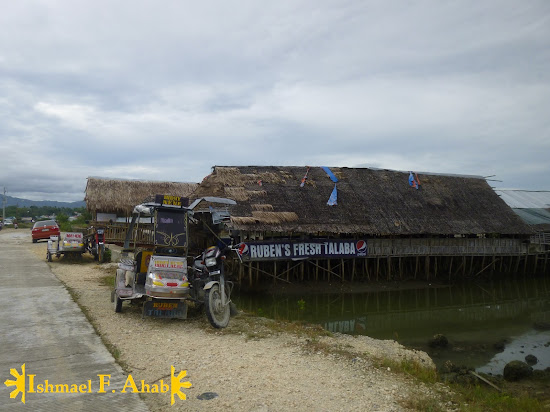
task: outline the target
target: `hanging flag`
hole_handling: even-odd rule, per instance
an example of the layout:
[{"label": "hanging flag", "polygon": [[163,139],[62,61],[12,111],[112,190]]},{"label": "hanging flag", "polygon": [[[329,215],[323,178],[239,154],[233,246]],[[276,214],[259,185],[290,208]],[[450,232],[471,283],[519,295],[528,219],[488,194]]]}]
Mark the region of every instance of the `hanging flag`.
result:
[{"label": "hanging flag", "polygon": [[338,182],[338,179],[336,177],[328,167],[324,166],[322,167],[321,167],[326,173],[333,182],[336,183]]},{"label": "hanging flag", "polygon": [[421,189],[421,185],[417,175],[415,172],[416,183],[417,185],[417,189]]},{"label": "hanging flag", "polygon": [[300,187],[304,187],[305,184],[308,177],[308,175],[310,167],[308,166],[307,165],[307,169],[305,174],[301,181]]},{"label": "hanging flag", "polygon": [[334,188],[329,199],[327,203],[327,205],[332,206],[337,205],[337,190],[336,185],[335,183]]},{"label": "hanging flag", "polygon": [[409,184],[410,186],[415,188],[418,189],[418,185],[413,175],[413,174],[412,170],[409,175]]}]

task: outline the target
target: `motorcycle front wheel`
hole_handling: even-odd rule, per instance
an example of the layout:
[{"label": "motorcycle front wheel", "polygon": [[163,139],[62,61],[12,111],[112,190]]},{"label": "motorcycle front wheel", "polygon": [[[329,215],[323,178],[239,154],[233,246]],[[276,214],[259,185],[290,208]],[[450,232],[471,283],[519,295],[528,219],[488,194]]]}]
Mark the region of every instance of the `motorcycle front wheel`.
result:
[{"label": "motorcycle front wheel", "polygon": [[[222,305],[222,298],[219,284],[214,284],[211,288],[206,291],[205,302],[206,300],[206,311],[207,317],[212,326],[216,328],[224,328],[228,325],[230,316],[230,304]],[[228,301],[227,294],[224,300]]]}]

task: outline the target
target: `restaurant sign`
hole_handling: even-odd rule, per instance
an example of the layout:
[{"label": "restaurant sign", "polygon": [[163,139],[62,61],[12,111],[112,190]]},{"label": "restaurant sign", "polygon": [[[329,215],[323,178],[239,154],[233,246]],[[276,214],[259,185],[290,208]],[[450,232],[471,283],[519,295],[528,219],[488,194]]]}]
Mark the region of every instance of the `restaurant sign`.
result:
[{"label": "restaurant sign", "polygon": [[367,253],[367,245],[366,240],[340,239],[315,239],[309,240],[292,241],[288,240],[257,242],[244,242],[238,245],[237,252],[241,260],[248,261],[268,261],[273,260],[306,259],[311,258],[318,259],[366,257]]}]

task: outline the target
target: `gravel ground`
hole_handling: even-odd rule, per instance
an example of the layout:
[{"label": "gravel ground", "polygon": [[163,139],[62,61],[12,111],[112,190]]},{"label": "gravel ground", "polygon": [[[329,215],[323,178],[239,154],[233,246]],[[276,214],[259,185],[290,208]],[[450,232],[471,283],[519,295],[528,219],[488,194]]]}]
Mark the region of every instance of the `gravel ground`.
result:
[{"label": "gravel ground", "polygon": [[[247,411],[401,411],[414,409],[427,402],[436,402],[445,409],[453,409],[447,388],[439,384],[427,386],[408,376],[380,366],[380,359],[385,358],[397,361],[408,359],[434,369],[433,361],[424,352],[408,350],[395,342],[342,335],[326,336],[316,328],[304,329],[295,325],[284,327],[275,322],[245,314],[241,314],[231,319],[229,327],[221,331],[211,328],[204,314],[191,312],[189,320],[175,320],[148,318],[142,319],[140,308],[124,303],[122,313],[115,313],[110,298],[110,288],[101,281],[106,276],[115,272],[116,264],[96,264],[89,255],[84,255],[81,261],[75,262],[63,257],[50,263],[53,273],[71,289],[104,340],[119,352],[118,360],[140,387],[142,379],[147,384],[158,384],[160,379],[168,383],[172,364],[177,373],[182,370],[188,371],[185,379],[193,384],[190,388],[181,390],[186,394],[187,400],[176,399],[171,407],[169,394],[146,393],[143,398],[152,411],[193,411],[214,410]],[[46,242],[32,244],[29,235],[28,246],[36,255],[45,260]],[[212,400],[200,400],[198,396],[210,392],[217,394]]]}]

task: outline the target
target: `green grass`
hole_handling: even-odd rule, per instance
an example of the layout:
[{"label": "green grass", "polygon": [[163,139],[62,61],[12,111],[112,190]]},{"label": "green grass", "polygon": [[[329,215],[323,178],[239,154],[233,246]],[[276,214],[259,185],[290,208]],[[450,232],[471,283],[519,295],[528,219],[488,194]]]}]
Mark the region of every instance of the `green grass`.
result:
[{"label": "green grass", "polygon": [[451,387],[461,399],[460,403],[461,405],[460,411],[489,412],[531,412],[548,411],[548,408],[545,408],[540,401],[531,397],[526,394],[513,395],[509,393],[496,391],[492,388],[478,385],[474,386],[470,386],[452,385]]},{"label": "green grass", "polygon": [[405,400],[399,402],[402,406],[410,410],[416,411],[429,412],[443,412],[447,410],[442,407],[439,400],[425,396],[411,396]]},{"label": "green grass", "polygon": [[107,286],[111,288],[114,288],[115,279],[115,275],[113,274],[109,274],[111,275],[106,275],[100,278],[99,283],[102,286]]},{"label": "green grass", "polygon": [[379,366],[386,368],[390,367],[390,370],[398,373],[402,373],[413,377],[425,383],[429,384],[433,384],[438,382],[438,375],[436,369],[427,368],[414,361],[407,359],[405,359],[398,361],[391,359],[386,358],[380,360]]}]

